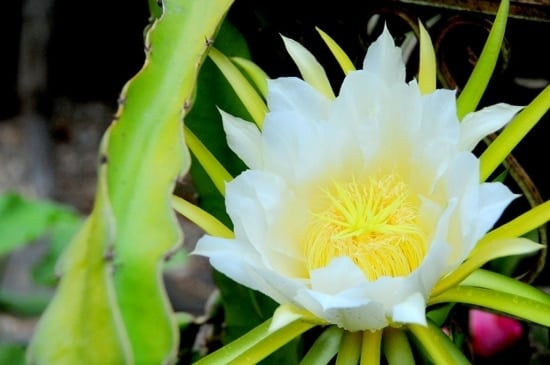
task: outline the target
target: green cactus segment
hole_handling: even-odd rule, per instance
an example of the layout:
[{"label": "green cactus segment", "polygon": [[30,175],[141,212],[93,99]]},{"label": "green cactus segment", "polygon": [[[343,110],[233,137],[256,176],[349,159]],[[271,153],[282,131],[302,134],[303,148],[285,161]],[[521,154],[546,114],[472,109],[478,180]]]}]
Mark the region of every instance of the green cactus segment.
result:
[{"label": "green cactus segment", "polygon": [[100,184],[98,188],[94,210],[72,242],[64,252],[58,264],[58,270],[62,277],[55,296],[40,320],[27,353],[27,363],[32,364],[53,364],[57,365],[90,364],[100,364],[111,365],[132,363],[132,356],[119,313],[111,277],[113,268],[112,263],[109,259],[110,246],[113,242],[113,223],[104,186],[104,178],[105,168],[100,168]]},{"label": "green cactus segment", "polygon": [[163,14],[151,26],[146,37],[147,56],[144,67],[124,88],[116,119],[105,134],[102,144],[99,183],[94,210],[59,262],[62,276],[56,295],[40,321],[28,353],[30,364],[103,364],[168,364],[176,361],[178,342],[178,327],[163,285],[161,273],[163,257],[181,242],[182,234],[171,207],[171,196],[176,179],[188,169],[190,160],[183,138],[182,118],[191,106],[197,75],[213,38],[232,1],[228,0],[163,0]]},{"label": "green cactus segment", "polygon": [[147,59],[143,68],[125,87],[117,120],[109,129],[107,180],[109,197],[112,205],[116,227],[116,240],[114,246],[115,273],[113,278],[118,302],[134,355],[137,363],[150,364],[171,363],[175,361],[178,342],[178,328],[162,282],[162,262],[166,254],[181,242],[182,235],[171,206],[171,197],[175,181],[188,168],[190,161],[183,137],[182,118],[191,106],[198,73],[212,40],[232,1],[228,0],[164,0],[163,14],[151,28],[146,38]]}]

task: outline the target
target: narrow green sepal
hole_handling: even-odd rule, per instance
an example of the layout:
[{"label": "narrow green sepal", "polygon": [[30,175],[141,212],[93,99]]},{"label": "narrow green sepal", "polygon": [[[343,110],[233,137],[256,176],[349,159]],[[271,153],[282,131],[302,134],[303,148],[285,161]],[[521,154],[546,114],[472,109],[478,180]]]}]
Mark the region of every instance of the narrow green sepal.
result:
[{"label": "narrow green sepal", "polygon": [[420,61],[418,79],[418,84],[422,94],[429,94],[436,90],[436,82],[437,72],[435,51],[429,34],[421,22],[419,22],[420,42]]},{"label": "narrow green sepal", "polygon": [[255,123],[261,128],[265,115],[267,111],[267,107],[263,99],[231,60],[221,52],[214,48],[209,51],[209,58],[215,63],[236,93],[247,110]]},{"label": "narrow green sepal", "polygon": [[408,339],[403,329],[389,327],[384,329],[382,339],[382,349],[387,361],[389,365],[414,365],[415,363],[413,353]]},{"label": "narrow green sepal", "polygon": [[282,36],[283,41],[286,49],[298,68],[303,79],[306,82],[319,92],[329,98],[334,100],[335,96],[325,71],[323,67],[309,51],[299,43],[289,38]]},{"label": "narrow green sepal", "polygon": [[408,327],[410,331],[422,346],[435,364],[442,365],[465,365],[470,363],[459,349],[442,331],[442,330],[430,321],[428,321],[428,326],[416,325],[409,325]]},{"label": "narrow green sepal", "polygon": [[177,196],[172,196],[172,207],[180,214],[185,217],[205,231],[207,234],[218,237],[229,238],[235,237],[232,231],[216,218],[204,210],[188,201]]},{"label": "narrow green sepal", "polygon": [[193,132],[186,126],[184,126],[184,131],[185,141],[188,147],[195,156],[210,178],[219,192],[224,196],[225,194],[225,183],[231,181],[233,178],[225,168],[207,148]]},{"label": "narrow green sepal", "polygon": [[341,47],[326,33],[317,27],[315,28],[335,58],[342,69],[345,75],[348,75],[350,72],[355,71],[355,67],[349,57]]},{"label": "narrow green sepal", "polygon": [[550,109],[550,86],[548,86],[526,107],[512,120],[492,143],[487,148],[480,157],[480,175],[481,181],[485,181],[505,159],[518,144],[543,116]]},{"label": "narrow green sepal", "polygon": [[231,61],[237,65],[248,76],[260,93],[264,100],[267,96],[268,86],[267,79],[268,81],[268,76],[258,65],[251,61],[247,59],[240,57],[231,57]]},{"label": "narrow green sepal", "polygon": [[543,291],[531,285],[498,273],[482,269],[477,269],[460,284],[466,286],[471,286],[494,290],[510,294],[518,295],[541,303],[550,307],[550,295]]},{"label": "narrow green sepal", "polygon": [[467,82],[457,100],[457,113],[460,120],[467,114],[475,110],[477,107],[493,73],[499,56],[505,32],[509,9],[509,0],[502,0],[498,9],[496,17],[484,47],[478,60]]},{"label": "narrow green sepal", "polygon": [[467,286],[457,286],[446,291],[437,296],[430,299],[430,304],[435,304],[452,302],[476,305],[497,311],[512,316],[537,323],[546,326],[550,326],[550,306],[539,301],[517,295],[489,289]]}]

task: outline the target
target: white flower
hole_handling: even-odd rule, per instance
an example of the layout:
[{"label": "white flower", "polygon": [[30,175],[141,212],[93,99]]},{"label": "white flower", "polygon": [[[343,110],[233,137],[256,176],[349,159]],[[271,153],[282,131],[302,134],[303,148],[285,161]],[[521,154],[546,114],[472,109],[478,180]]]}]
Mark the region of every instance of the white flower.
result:
[{"label": "white flower", "polygon": [[400,49],[395,46],[387,29],[381,37],[369,48],[362,69],[352,72],[345,78],[338,96],[333,100],[298,78],[281,78],[269,81],[268,112],[261,131],[253,124],[222,112],[229,145],[250,168],[226,186],[226,207],[234,225],[234,240],[205,236],[198,243],[195,253],[209,257],[215,268],[236,281],[265,294],[282,304],[290,304],[310,312],[321,319],[351,331],[380,329],[392,324],[424,324],[427,299],[438,280],[461,265],[481,238],[492,226],[515,196],[502,183],[480,183],[479,159],[470,151],[484,136],[504,126],[520,108],[500,103],[470,114],[461,122],[457,119],[455,91],[439,90],[422,96],[415,80],[407,83]]}]

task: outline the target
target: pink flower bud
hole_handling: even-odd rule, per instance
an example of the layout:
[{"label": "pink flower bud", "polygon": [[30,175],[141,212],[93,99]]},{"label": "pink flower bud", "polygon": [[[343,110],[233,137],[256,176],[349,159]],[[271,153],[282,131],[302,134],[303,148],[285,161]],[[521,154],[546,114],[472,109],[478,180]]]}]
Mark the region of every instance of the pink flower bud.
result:
[{"label": "pink flower bud", "polygon": [[523,336],[523,329],[520,322],[514,319],[507,317],[480,310],[472,309],[469,313],[469,331],[471,338],[474,353],[479,356],[484,357],[490,357],[500,352],[516,343]]}]

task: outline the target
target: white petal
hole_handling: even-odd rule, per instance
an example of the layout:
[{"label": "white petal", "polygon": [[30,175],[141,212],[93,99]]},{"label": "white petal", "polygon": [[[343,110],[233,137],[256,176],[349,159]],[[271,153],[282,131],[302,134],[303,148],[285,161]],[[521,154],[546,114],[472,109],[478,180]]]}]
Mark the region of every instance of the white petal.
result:
[{"label": "white petal", "polygon": [[404,82],[406,73],[405,66],[402,57],[401,49],[395,46],[394,40],[386,27],[384,27],[384,30],[377,40],[369,46],[363,65],[363,69],[378,74],[387,82]]},{"label": "white petal", "polygon": [[422,122],[422,138],[428,141],[436,140],[441,143],[447,143],[453,145],[458,143],[460,135],[460,130],[456,110],[456,92],[452,90],[439,89],[432,93],[424,96],[422,99],[422,107],[423,111]]},{"label": "white petal", "polygon": [[425,298],[419,293],[415,293],[404,301],[394,306],[392,318],[393,322],[426,325],[426,316],[425,312],[426,306]]},{"label": "white petal", "polygon": [[501,103],[487,107],[486,107],[476,112],[471,113],[465,116],[460,126],[461,132],[460,146],[462,150],[471,151],[485,136],[498,130],[508,123],[518,111],[524,107]]},{"label": "white petal", "polygon": [[380,329],[386,327],[388,323],[386,316],[386,309],[382,304],[363,298],[356,296],[334,295],[330,295],[310,290],[304,290],[299,292],[295,299],[305,309],[311,312],[315,315],[350,331],[355,331],[367,329]]},{"label": "white petal", "polygon": [[229,147],[231,148],[248,167],[252,169],[261,168],[263,164],[261,134],[255,124],[233,116],[221,110],[219,110],[222,117],[223,127],[226,134]]},{"label": "white petal", "polygon": [[283,179],[275,175],[257,170],[247,170],[226,185],[226,203],[227,211],[232,220],[236,238],[250,243],[260,254],[262,263],[269,269],[277,269],[292,277],[302,277],[306,275],[303,263],[303,255],[299,246],[295,243],[297,232],[301,232],[306,223],[309,212],[306,207],[301,206],[302,201],[296,198]]},{"label": "white petal", "polygon": [[349,257],[340,257],[335,259],[334,259],[325,267],[311,271],[311,288],[316,291],[322,292],[326,294],[330,294],[335,295],[348,289],[366,284],[367,282],[363,273],[351,260]]},{"label": "white petal", "polygon": [[233,222],[236,237],[257,246],[261,244],[265,241],[266,234],[274,218],[280,216],[282,207],[281,202],[287,191],[286,186],[283,180],[274,175],[256,170],[247,170],[232,181],[226,185],[226,205],[227,211]]},{"label": "white petal", "polygon": [[342,128],[342,124],[331,121],[317,120],[304,118],[296,113],[286,112],[268,113],[264,125],[264,164],[265,168],[284,178],[290,186],[301,184],[307,184],[311,181],[318,181],[329,176],[333,178],[339,173],[351,167],[346,163],[358,160],[349,156],[351,155],[360,156],[360,148],[354,135],[348,130]]},{"label": "white petal", "polygon": [[297,292],[305,286],[303,281],[285,277],[274,271],[265,268],[262,264],[261,256],[251,248],[250,244],[236,240],[230,240],[217,238],[209,236],[204,236],[197,243],[196,249],[191,253],[209,257],[211,265],[217,270],[239,283],[253,289],[261,292],[269,296],[281,304],[292,303],[292,298],[295,297]]},{"label": "white petal", "polygon": [[251,246],[241,241],[225,239],[205,235],[198,240],[195,250],[191,253],[194,255],[199,255],[208,257],[212,266],[227,276],[240,283],[258,291],[259,287],[248,269],[248,263],[258,262],[259,258],[258,253],[251,250]]},{"label": "white petal", "polygon": [[330,107],[330,99],[320,93],[308,84],[302,80],[294,77],[283,77],[272,80],[268,80],[268,93],[267,100],[268,108],[272,111],[283,111],[291,113],[296,113],[304,118],[310,118],[314,120],[318,120],[325,119]]},{"label": "white petal", "polygon": [[480,198],[478,210],[479,214],[476,220],[476,228],[475,237],[476,241],[482,237],[485,233],[489,231],[500,217],[507,206],[515,199],[520,195],[518,195],[513,193],[508,187],[501,183],[483,183],[480,188]]}]

